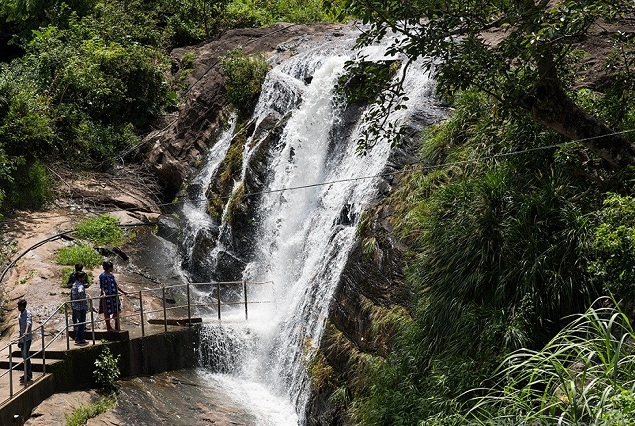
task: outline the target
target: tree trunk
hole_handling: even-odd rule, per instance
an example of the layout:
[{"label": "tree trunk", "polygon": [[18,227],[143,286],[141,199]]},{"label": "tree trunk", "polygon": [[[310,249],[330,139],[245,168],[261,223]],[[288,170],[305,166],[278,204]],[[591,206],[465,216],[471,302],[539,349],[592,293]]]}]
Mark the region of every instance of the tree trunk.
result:
[{"label": "tree trunk", "polygon": [[628,165],[635,164],[635,150],[632,144],[605,124],[581,109],[568,97],[560,85],[552,79],[544,79],[536,89],[535,97],[529,97],[526,104],[529,108],[532,118],[539,123],[573,140],[578,140],[598,156],[606,161],[616,168],[622,168]]}]

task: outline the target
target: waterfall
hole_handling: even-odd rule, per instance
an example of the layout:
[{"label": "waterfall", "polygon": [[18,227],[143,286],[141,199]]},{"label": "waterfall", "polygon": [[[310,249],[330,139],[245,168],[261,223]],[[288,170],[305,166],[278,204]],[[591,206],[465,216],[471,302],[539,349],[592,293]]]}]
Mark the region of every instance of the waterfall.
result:
[{"label": "waterfall", "polygon": [[215,176],[221,163],[229,148],[236,125],[236,116],[232,115],[229,119],[227,128],[221,135],[218,140],[209,151],[204,165],[190,182],[188,186],[187,195],[180,205],[179,214],[183,219],[183,238],[182,247],[184,248],[183,263],[188,266],[195,262],[194,255],[195,248],[200,245],[202,240],[215,240],[219,232],[219,223],[212,219],[207,212],[207,201],[206,192],[209,184]]},{"label": "waterfall", "polygon": [[[211,259],[226,249],[244,261],[241,272],[243,280],[269,283],[249,289],[251,300],[264,302],[249,307],[249,321],[232,320],[231,315],[219,325],[208,326],[202,339],[215,347],[233,364],[217,360],[206,349],[203,363],[215,369],[227,388],[236,388],[235,395],[252,407],[254,399],[270,405],[261,408],[270,416],[259,420],[262,425],[304,424],[304,414],[309,395],[309,380],[306,369],[321,340],[330,304],[349,254],[356,240],[356,229],[362,213],[378,196],[378,188],[388,167],[393,151],[390,140],[378,139],[364,156],[356,154],[357,141],[366,127],[370,125],[368,111],[350,111],[336,93],[337,79],[345,73],[345,62],[361,54],[368,60],[385,60],[384,47],[378,46],[355,51],[353,47],[357,33],[352,33],[311,46],[275,66],[268,74],[252,119],[253,131],[247,138],[244,146],[242,175],[235,186],[250,202],[244,214],[250,221],[248,239],[241,234],[240,224],[207,226],[200,217],[205,216],[204,201],[199,206],[193,201],[183,214],[194,223],[204,223],[187,231],[216,228],[217,244],[208,254]],[[394,78],[400,79],[405,71],[404,86],[408,95],[407,109],[392,112],[387,121],[398,126],[417,117],[436,115],[432,94],[433,84],[421,68],[412,67],[400,70]],[[207,163],[219,162],[226,147],[210,155]],[[197,177],[196,185],[204,185],[214,174],[206,168],[205,177]],[[186,245],[194,245],[196,238],[188,234]],[[256,177],[253,167],[267,167]],[[217,327],[233,328],[233,332],[220,332]],[[248,185],[257,190],[252,193],[245,189]]]}]

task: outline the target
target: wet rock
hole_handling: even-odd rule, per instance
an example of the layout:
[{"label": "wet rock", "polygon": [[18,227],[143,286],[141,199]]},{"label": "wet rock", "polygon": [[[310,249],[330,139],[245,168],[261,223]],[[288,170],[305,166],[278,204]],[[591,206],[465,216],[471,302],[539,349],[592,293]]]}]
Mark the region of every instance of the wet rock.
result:
[{"label": "wet rock", "polygon": [[[331,24],[293,25],[280,23],[268,28],[230,30],[217,40],[194,47],[174,49],[170,54],[177,62],[187,53],[194,54],[193,70],[187,77],[189,84],[182,107],[161,129],[146,136],[143,143],[149,147],[147,155],[147,164],[160,181],[165,190],[165,198],[170,199],[179,191],[182,185],[195,170],[200,159],[204,158],[211,144],[221,132],[224,122],[223,111],[228,104],[224,84],[224,77],[220,71],[219,58],[230,50],[241,46],[248,54],[263,53],[271,57],[273,62],[293,54],[292,49],[278,49],[285,43],[290,46],[295,41],[305,43],[313,36],[337,32],[343,26]],[[177,74],[179,69],[175,67]]]},{"label": "wet rock", "polygon": [[244,261],[229,252],[221,251],[218,255],[213,276],[216,281],[226,282],[229,281],[241,281],[242,277],[242,272],[246,265]]},{"label": "wet rock", "polygon": [[174,244],[179,244],[181,240],[180,234],[181,234],[180,226],[180,222],[178,218],[172,215],[161,215],[158,220],[158,235],[168,241]]}]

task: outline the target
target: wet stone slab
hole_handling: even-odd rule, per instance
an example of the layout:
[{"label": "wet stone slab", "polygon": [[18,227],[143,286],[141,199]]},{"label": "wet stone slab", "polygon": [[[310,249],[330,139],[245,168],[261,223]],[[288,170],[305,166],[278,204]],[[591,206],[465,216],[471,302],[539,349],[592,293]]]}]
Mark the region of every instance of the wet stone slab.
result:
[{"label": "wet stone slab", "polygon": [[256,426],[255,418],[226,396],[218,384],[208,381],[195,370],[180,370],[147,377],[140,377],[121,382],[118,406],[109,414],[122,424],[138,426],[171,425],[177,426],[206,425],[233,425]]}]

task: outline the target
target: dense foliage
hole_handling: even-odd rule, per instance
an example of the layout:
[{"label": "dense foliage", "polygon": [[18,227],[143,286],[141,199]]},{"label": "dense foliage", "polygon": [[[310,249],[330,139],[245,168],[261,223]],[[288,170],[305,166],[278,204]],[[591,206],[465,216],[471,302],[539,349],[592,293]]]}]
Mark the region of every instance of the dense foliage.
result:
[{"label": "dense foliage", "polygon": [[[576,73],[585,73],[591,64],[585,63],[588,53],[582,41],[592,34],[603,34],[605,28],[620,22],[629,24],[628,16],[635,12],[635,6],[631,0],[547,1],[524,0],[520,1],[490,0],[477,2],[410,0],[345,0],[345,12],[360,18],[369,27],[359,38],[360,44],[367,45],[388,37],[393,41],[388,53],[402,54],[409,60],[421,59],[434,73],[440,92],[449,97],[462,90],[476,88],[494,98],[504,113],[513,115],[526,114],[539,123],[571,139],[585,139],[584,143],[594,153],[612,165],[621,167],[635,164],[635,147],[624,137],[616,133],[624,122],[624,115],[612,116],[618,120],[607,123],[598,118],[597,111],[589,111],[580,105],[569,90],[577,83]],[[635,58],[631,37],[624,33],[617,33],[608,40],[602,35],[603,42],[614,43],[607,64],[620,79],[607,90],[606,102],[629,102],[634,82],[631,70]],[[394,92],[397,99],[404,93]],[[622,114],[632,115],[622,108]]]},{"label": "dense foliage", "polygon": [[[172,47],[193,44],[218,36],[221,31],[234,27],[267,25],[277,21],[306,22],[334,19],[323,7],[321,0],[270,1],[234,0],[130,0],[101,0],[54,2],[10,0],[0,0],[0,212],[23,208],[37,208],[51,198],[50,169],[58,161],[69,163],[74,167],[106,169],[119,160],[120,153],[130,153],[158,117],[176,107],[179,82],[171,80],[168,52]],[[261,81],[262,68],[250,67],[257,75],[247,83],[254,85]],[[246,101],[241,107],[253,105],[253,88]],[[253,75],[239,70],[234,69],[234,75]],[[241,65],[258,65],[248,61]]]},{"label": "dense foliage", "polygon": [[[615,24],[628,26],[635,6],[631,1],[531,1],[435,2],[416,0],[345,0],[345,11],[368,25],[358,40],[364,46],[389,37],[393,42],[388,52],[405,61],[421,60],[435,76],[440,94],[454,107],[446,122],[427,131],[423,138],[418,170],[409,173],[391,203],[397,208],[395,225],[410,250],[406,277],[414,296],[410,311],[391,318],[395,332],[390,353],[364,364],[348,361],[358,375],[344,385],[352,400],[348,412],[359,425],[427,425],[500,424],[511,419],[513,424],[531,424],[535,421],[562,421],[567,425],[630,418],[634,373],[620,357],[631,355],[631,345],[619,346],[633,337],[627,318],[633,314],[632,266],[635,259],[633,237],[633,117],[632,30],[601,37],[606,48],[601,79],[588,74],[587,45],[581,42]],[[619,307],[584,322],[568,323],[603,294],[613,295]],[[392,98],[381,98],[383,109],[398,107],[407,94],[397,86],[388,91]],[[617,342],[609,338],[614,311],[625,326],[615,330]],[[372,128],[359,143],[363,151],[381,130]],[[498,368],[526,358],[533,360],[495,375]],[[480,395],[487,397],[466,417]],[[580,386],[588,376],[589,387]],[[545,358],[554,364],[549,371]],[[332,398],[343,393],[338,387]]]},{"label": "dense foliage", "polygon": [[[549,418],[540,408],[573,389],[562,389],[546,376],[555,393],[541,395],[539,384],[532,402],[529,389],[522,388],[528,379],[521,367],[505,371],[506,382],[493,374],[508,354],[514,353],[515,359],[533,354],[562,364],[561,368],[569,372],[578,360],[574,355],[550,354],[554,349],[553,337],[569,326],[571,316],[584,311],[603,293],[617,296],[626,315],[633,314],[631,274],[635,255],[633,208],[633,171],[628,169],[614,175],[588,163],[579,163],[585,148],[539,126],[523,116],[507,117],[496,108],[496,100],[475,89],[455,96],[454,111],[447,121],[429,130],[422,141],[420,169],[409,174],[392,202],[398,209],[396,228],[412,252],[406,276],[415,296],[413,311],[394,320],[397,332],[390,355],[373,363],[371,385],[352,389],[355,394],[350,412],[360,425],[467,424],[464,416],[475,403],[472,396],[492,392],[490,397],[479,405],[478,416],[483,425],[510,418],[506,413],[513,408],[530,420]],[[588,415],[576,417],[572,408],[567,425],[589,420],[589,416],[615,418],[620,414],[614,404],[630,404],[630,395],[610,394],[612,411],[597,407],[599,387],[591,385],[584,396]],[[635,376],[624,361],[611,390],[631,383]],[[521,387],[506,400],[499,401],[501,393],[511,392],[511,384]],[[589,359],[589,370],[605,368]]]}]

